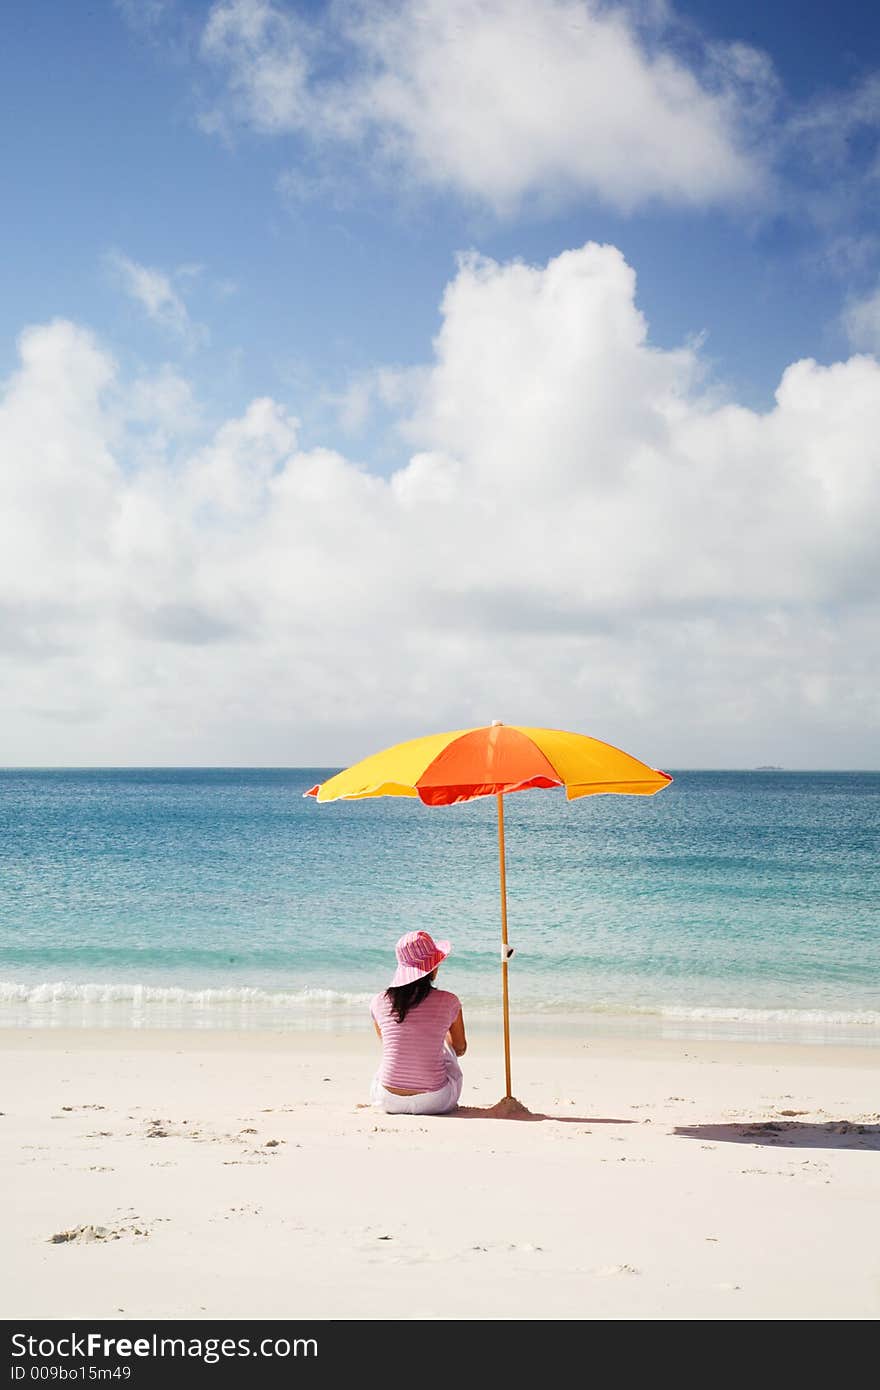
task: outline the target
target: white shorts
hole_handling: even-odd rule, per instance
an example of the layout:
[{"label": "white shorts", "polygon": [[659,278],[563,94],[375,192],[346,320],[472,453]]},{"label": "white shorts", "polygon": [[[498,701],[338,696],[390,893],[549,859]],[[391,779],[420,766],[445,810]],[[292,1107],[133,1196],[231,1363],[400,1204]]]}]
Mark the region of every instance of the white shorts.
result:
[{"label": "white shorts", "polygon": [[444,1044],[443,1060],[448,1080],[442,1089],[407,1096],[399,1095],[387,1090],[380,1082],[378,1071],[373,1079],[370,1094],[372,1105],[390,1114],[411,1114],[415,1115],[442,1114],[454,1109],[458,1102],[463,1084],[463,1075],[457,1058],[448,1045]]}]

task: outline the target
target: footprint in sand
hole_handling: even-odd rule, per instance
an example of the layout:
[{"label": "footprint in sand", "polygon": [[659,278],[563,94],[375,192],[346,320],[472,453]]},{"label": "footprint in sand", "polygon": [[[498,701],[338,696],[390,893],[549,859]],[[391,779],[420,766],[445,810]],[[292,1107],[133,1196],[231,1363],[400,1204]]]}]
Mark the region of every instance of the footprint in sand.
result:
[{"label": "footprint in sand", "polygon": [[629,1264],[614,1264],[596,1268],[593,1272],[597,1277],[606,1277],[618,1275],[637,1275],[640,1273],[639,1269]]},{"label": "footprint in sand", "polygon": [[741,1170],[742,1174],[759,1175],[769,1175],[790,1178],[795,1176],[795,1171],[775,1170],[769,1170],[758,1168],[750,1168]]},{"label": "footprint in sand", "polygon": [[137,1226],[109,1227],[87,1224],[54,1233],[48,1240],[48,1243],[56,1244],[101,1242],[120,1239],[129,1235],[144,1238],[150,1236],[147,1230]]}]

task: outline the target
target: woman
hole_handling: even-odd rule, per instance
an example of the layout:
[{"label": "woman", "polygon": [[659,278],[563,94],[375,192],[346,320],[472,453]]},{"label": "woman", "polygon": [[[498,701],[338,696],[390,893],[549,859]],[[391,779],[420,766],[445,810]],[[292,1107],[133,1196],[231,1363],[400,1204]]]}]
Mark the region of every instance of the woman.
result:
[{"label": "woman", "polygon": [[392,1114],[442,1114],[457,1106],[464,1079],[456,1058],[464,1054],[467,1045],[460,1001],[456,995],[433,987],[438,968],[452,950],[449,942],[435,943],[426,931],[407,933],[396,945],[397,969],[389,987],[371,1001],[370,1012],[383,1049],[381,1063],[371,1086],[371,1104]]}]

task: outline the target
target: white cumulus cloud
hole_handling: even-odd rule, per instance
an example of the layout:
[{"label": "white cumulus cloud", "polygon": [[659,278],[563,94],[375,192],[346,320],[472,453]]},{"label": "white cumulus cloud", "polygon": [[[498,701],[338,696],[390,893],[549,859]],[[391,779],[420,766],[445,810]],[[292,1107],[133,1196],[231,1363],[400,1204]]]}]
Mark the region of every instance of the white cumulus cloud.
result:
[{"label": "white cumulus cloud", "polygon": [[777,82],[768,58],[743,43],[704,45],[690,65],[679,53],[671,11],[665,6],[596,3],[592,0],[391,0],[389,4],[339,3],[308,27],[289,7],[266,0],[215,0],[204,30],[200,55],[223,77],[225,88],[201,120],[206,129],[226,132],[238,122],[268,134],[293,133],[368,147],[384,165],[417,181],[510,212],[526,197],[554,201],[588,193],[626,210],[651,199],[699,205],[753,196],[763,182],[762,162],[755,150],[753,125],[775,100]]},{"label": "white cumulus cloud", "polygon": [[[880,721],[875,695],[880,665],[880,565],[874,525],[880,494],[880,364],[867,354],[825,366],[806,359],[787,368],[770,411],[757,413],[706,390],[697,349],[656,349],[637,303],[634,271],[614,247],[589,244],[537,266],[465,256],[447,289],[435,352],[401,398],[399,428],[412,447],[409,461],[389,478],[324,448],[302,448],[297,422],[281,403],[265,397],[206,433],[184,383],[166,371],[144,381],[123,378],[108,348],[76,324],[57,322],[29,328],[20,338],[20,364],[0,394],[0,635],[8,679],[0,762],[336,762],[413,733],[500,718],[584,729],[664,766],[712,764],[877,765]],[[175,434],[175,403],[189,405]]]}]

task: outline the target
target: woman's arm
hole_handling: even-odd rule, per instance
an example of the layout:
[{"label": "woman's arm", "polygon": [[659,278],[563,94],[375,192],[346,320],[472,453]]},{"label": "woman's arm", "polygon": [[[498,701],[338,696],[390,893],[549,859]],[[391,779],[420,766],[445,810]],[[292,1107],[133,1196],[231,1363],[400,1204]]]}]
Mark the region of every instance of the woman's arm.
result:
[{"label": "woman's arm", "polygon": [[381,1042],[382,1039],[381,1029],[375,1019],[373,1019],[374,1027],[376,1033]]},{"label": "woman's arm", "polygon": [[447,1034],[447,1040],[457,1056],[463,1056],[467,1049],[467,1043],[463,1018],[463,1013],[460,1009]]}]

